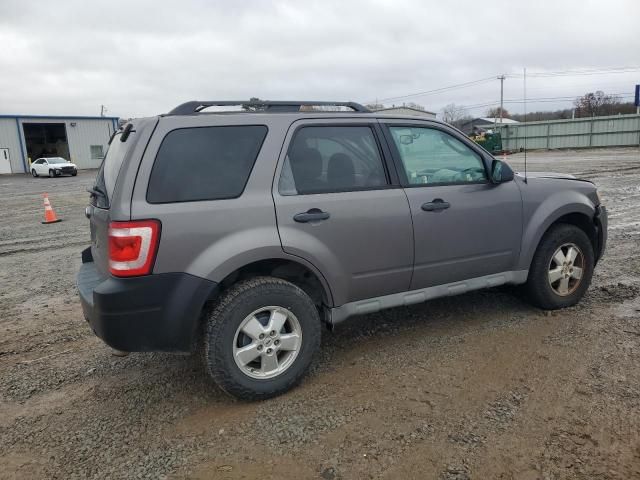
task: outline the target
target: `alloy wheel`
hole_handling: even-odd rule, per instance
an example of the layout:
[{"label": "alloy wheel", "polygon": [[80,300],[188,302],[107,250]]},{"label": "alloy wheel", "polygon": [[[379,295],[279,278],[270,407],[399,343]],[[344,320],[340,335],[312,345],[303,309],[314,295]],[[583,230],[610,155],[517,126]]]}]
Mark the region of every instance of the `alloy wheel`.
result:
[{"label": "alloy wheel", "polygon": [[284,307],[274,306],[268,306],[257,310],[248,315],[240,324],[234,336],[233,353],[234,360],[239,369],[247,376],[258,379],[266,379],[273,378],[281,374],[291,366],[300,352],[302,341],[302,331],[299,321],[293,313]]},{"label": "alloy wheel", "polygon": [[567,243],[560,246],[553,255],[549,265],[548,274],[548,278],[549,284],[556,294],[560,296],[567,296],[573,293],[577,289],[581,282],[583,275],[584,263],[584,256],[579,247],[572,243]]}]

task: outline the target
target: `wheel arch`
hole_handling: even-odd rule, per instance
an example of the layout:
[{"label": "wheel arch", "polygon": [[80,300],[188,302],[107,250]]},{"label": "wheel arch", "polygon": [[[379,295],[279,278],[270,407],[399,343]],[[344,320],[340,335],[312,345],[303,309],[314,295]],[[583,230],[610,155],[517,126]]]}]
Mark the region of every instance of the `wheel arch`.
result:
[{"label": "wheel arch", "polygon": [[252,261],[225,273],[219,282],[219,288],[215,295],[218,295],[239,281],[259,276],[269,276],[289,281],[303,290],[319,308],[333,305],[333,297],[329,286],[323,275],[314,266],[309,264],[302,259],[288,257],[271,257]]},{"label": "wheel arch", "polygon": [[[597,257],[598,249],[598,236],[596,227],[593,218],[595,210],[587,205],[581,203],[559,208],[543,222],[535,228],[531,225],[534,221],[530,222],[530,228],[524,233],[522,255],[520,261],[520,268],[529,269],[534,256],[542,240],[550,229],[559,224],[568,224],[576,226],[586,233],[589,239],[593,248],[594,256]],[[528,238],[528,243],[524,244]]]}]

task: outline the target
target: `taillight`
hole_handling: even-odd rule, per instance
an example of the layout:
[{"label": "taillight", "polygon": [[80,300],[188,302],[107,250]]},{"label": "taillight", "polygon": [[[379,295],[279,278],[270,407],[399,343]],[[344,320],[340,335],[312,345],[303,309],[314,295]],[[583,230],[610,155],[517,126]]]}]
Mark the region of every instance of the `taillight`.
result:
[{"label": "taillight", "polygon": [[142,221],[119,222],[110,222],[108,235],[109,271],[113,276],[123,277],[146,275],[151,273],[159,241],[160,229],[160,222],[156,220],[140,220]]}]

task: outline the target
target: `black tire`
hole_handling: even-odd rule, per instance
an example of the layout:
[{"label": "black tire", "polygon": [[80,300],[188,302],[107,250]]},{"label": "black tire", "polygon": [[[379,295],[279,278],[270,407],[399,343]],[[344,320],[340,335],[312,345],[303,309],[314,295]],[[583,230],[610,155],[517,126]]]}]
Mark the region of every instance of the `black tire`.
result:
[{"label": "black tire", "polygon": [[50,178],[52,178],[56,176],[56,174],[54,170],[50,169],[48,174]]},{"label": "black tire", "polygon": [[[205,315],[204,348],[204,362],[209,374],[224,391],[231,395],[244,400],[266,399],[284,393],[299,383],[306,372],[320,344],[321,332],[321,324],[317,308],[305,292],[291,283],[281,279],[270,277],[258,277],[236,284],[223,294],[219,300]],[[268,306],[284,307],[289,310],[298,320],[302,333],[301,345],[297,355],[288,368],[275,377],[266,379],[256,379],[243,372],[232,357],[236,332],[245,318],[255,311]]]},{"label": "black tire", "polygon": [[71,175],[73,176],[77,176],[78,171],[77,173],[77,171],[73,171]]},{"label": "black tire", "polygon": [[[543,309],[552,310],[573,306],[581,300],[589,286],[592,278],[594,267],[594,256],[593,247],[586,233],[578,227],[568,224],[559,224],[550,228],[543,237],[536,251],[530,268],[527,282],[525,287],[528,298],[534,305]],[[582,272],[582,277],[571,293],[562,296],[553,289],[549,280],[549,270],[553,255],[563,244],[572,243],[581,250],[583,259]]]},{"label": "black tire", "polygon": [[31,173],[34,178],[38,177],[38,175],[35,169],[33,169],[32,168]]}]

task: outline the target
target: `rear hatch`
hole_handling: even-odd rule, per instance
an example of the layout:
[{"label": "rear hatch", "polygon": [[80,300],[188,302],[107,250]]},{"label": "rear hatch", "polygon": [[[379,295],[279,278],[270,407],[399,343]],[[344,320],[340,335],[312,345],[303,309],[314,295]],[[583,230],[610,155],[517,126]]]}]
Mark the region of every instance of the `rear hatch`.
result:
[{"label": "rear hatch", "polygon": [[[113,220],[111,209],[123,164],[136,143],[135,127],[134,123],[128,123],[124,128],[116,132],[111,140],[106,154],[96,178],[93,186],[88,189],[91,193],[89,211],[91,243],[91,250],[94,262],[100,274],[107,276],[109,271],[108,258],[108,234],[109,224]],[[117,220],[128,220],[128,218],[117,218]]]}]

